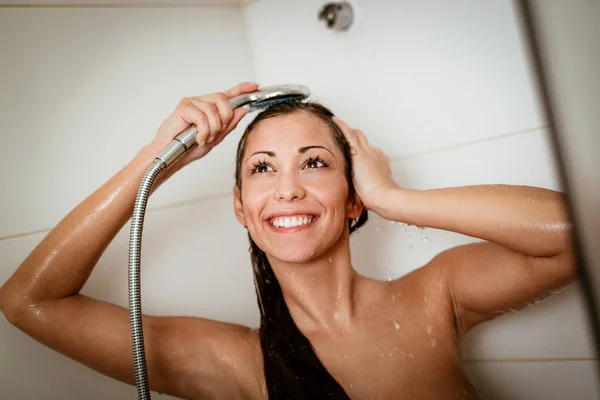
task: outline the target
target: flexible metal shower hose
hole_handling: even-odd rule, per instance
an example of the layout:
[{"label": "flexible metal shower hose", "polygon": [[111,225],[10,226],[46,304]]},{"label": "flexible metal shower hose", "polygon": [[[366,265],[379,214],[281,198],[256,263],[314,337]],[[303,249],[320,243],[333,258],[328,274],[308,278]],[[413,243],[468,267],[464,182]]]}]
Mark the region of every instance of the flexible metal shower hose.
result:
[{"label": "flexible metal shower hose", "polygon": [[159,174],[166,168],[162,161],[156,160],[146,172],[141,182],[135,202],[131,224],[129,250],[129,264],[128,283],[131,335],[134,359],[135,373],[138,395],[139,400],[151,400],[148,382],[142,324],[141,295],[140,273],[141,257],[141,249],[143,225],[146,207],[149,196],[154,183]]}]

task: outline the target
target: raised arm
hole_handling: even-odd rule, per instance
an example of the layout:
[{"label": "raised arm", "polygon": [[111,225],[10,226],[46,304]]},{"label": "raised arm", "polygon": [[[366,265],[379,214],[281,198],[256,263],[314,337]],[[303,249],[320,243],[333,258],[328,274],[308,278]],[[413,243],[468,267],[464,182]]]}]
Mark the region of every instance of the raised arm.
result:
[{"label": "raised arm", "polygon": [[[122,307],[92,299],[79,293],[101,255],[132,214],[134,201],[143,175],[163,147],[178,133],[193,123],[198,126],[197,143],[212,142],[194,149],[174,166],[178,169],[201,157],[217,144],[234,128],[245,113],[243,109],[232,110],[226,98],[256,89],[256,84],[242,84],[222,94],[184,99],[160,128],[153,142],[146,146],[112,178],[78,205],[44,238],[0,289],[0,308],[10,322],[39,342],[104,374],[130,384],[135,384],[128,311]],[[249,329],[245,327],[197,318],[143,316],[149,382],[152,390],[187,398],[234,398],[250,384],[234,372],[234,367],[223,360],[247,360],[251,353],[247,343]],[[165,171],[155,184],[153,191],[174,173],[175,169]]]},{"label": "raised arm", "polygon": [[440,254],[431,262],[432,266],[443,269],[446,273],[450,294],[453,298],[460,327],[463,334],[475,325],[513,309],[518,309],[547,295],[571,282],[576,276],[576,267],[571,244],[570,225],[566,217],[563,195],[559,192],[533,187],[501,185],[482,185],[420,191],[393,189],[380,198],[380,206],[376,209],[386,218],[411,224],[453,231],[485,240],[485,242],[469,244],[450,249]]},{"label": "raised arm", "polygon": [[364,205],[387,219],[424,227],[443,229],[482,239],[486,242],[464,245],[445,251],[432,260],[430,266],[442,270],[445,274],[462,335],[473,326],[509,310],[516,309],[547,295],[573,281],[576,275],[576,264],[571,242],[571,225],[567,218],[563,193],[535,187],[500,185],[484,185],[428,190],[404,190],[393,180],[389,160],[379,149],[372,148],[361,131],[352,129],[338,119],[339,124],[353,148],[354,184]]}]

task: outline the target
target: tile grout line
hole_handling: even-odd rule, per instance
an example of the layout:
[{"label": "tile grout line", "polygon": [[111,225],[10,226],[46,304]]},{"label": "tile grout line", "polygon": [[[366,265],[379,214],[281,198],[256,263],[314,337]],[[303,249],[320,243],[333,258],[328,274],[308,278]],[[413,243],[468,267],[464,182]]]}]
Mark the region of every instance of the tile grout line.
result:
[{"label": "tile grout line", "polygon": [[528,363],[561,362],[575,362],[600,361],[600,359],[596,357],[590,357],[588,358],[525,358],[521,359],[515,358],[510,358],[502,359],[504,358],[492,359],[465,359],[461,362],[465,364],[486,363]]},{"label": "tile grout line", "polygon": [[[422,152],[399,157],[391,159],[391,163],[403,160],[437,153],[478,144],[490,141],[499,140],[505,138],[533,132],[547,128],[546,126],[541,126],[539,127],[507,133],[501,134],[483,139],[466,142]],[[156,211],[160,211],[211,200],[214,200],[231,196],[231,193],[217,194],[188,200],[155,207],[148,207],[146,212],[148,213]],[[46,228],[32,231],[0,237],[0,241],[15,239],[46,232],[48,232],[53,228]]]},{"label": "tile grout line", "polygon": [[391,158],[392,163],[393,162],[413,158],[437,153],[483,143],[502,139],[523,134],[531,133],[537,131],[542,130],[547,128],[546,125],[537,127],[513,132],[499,134],[494,136],[487,137],[487,138],[470,141],[456,144],[416,153],[410,154],[404,156],[400,156],[395,158]]},{"label": "tile grout line", "polygon": [[264,0],[241,0],[241,3],[244,7],[256,4],[263,1]]},{"label": "tile grout line", "polygon": [[[152,207],[147,207],[145,214],[152,213],[156,211],[161,211],[179,207],[192,204],[201,203],[205,201],[208,201],[228,197],[226,196],[231,196],[231,193],[224,194],[217,194],[199,198],[181,201],[163,205]],[[45,228],[33,231],[31,231],[0,237],[0,242],[6,240],[15,239],[33,235],[43,233],[47,233],[51,231],[54,227],[50,228]],[[129,219],[127,223],[130,223]]]}]

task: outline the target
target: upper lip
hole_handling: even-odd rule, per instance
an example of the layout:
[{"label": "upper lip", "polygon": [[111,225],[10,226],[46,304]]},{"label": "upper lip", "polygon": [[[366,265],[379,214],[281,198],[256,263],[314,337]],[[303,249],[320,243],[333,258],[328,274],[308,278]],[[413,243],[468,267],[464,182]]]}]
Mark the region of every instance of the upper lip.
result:
[{"label": "upper lip", "polygon": [[288,217],[292,216],[303,215],[318,216],[319,214],[310,211],[300,210],[289,210],[287,211],[283,211],[271,214],[266,217],[265,220],[269,221],[269,220],[280,217]]}]

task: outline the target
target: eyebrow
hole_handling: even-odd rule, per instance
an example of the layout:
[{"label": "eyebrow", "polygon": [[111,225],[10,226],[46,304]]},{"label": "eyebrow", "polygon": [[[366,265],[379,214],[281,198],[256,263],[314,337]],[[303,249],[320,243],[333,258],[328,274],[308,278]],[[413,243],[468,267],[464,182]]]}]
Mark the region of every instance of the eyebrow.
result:
[{"label": "eyebrow", "polygon": [[[302,154],[311,149],[316,148],[321,148],[326,150],[332,154],[333,156],[333,154],[330,150],[323,146],[317,145],[308,145],[310,146],[305,146],[301,147],[298,149],[298,153]],[[276,153],[272,151],[263,150],[252,153],[249,157],[247,157],[246,161],[253,156],[257,154],[265,154],[271,157],[276,157]]]}]

